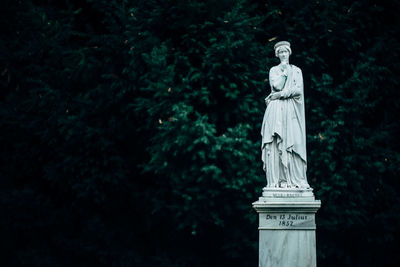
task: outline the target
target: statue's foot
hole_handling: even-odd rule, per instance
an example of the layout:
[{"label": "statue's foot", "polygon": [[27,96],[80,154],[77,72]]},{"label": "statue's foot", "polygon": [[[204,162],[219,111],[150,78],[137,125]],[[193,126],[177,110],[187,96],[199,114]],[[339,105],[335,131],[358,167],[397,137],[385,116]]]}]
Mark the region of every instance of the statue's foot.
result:
[{"label": "statue's foot", "polygon": [[306,184],[302,184],[300,185],[296,185],[296,188],[305,189],[311,189],[310,185]]},{"label": "statue's foot", "polygon": [[302,183],[300,187],[306,189],[310,189],[311,188],[309,184],[307,183],[303,184]]}]

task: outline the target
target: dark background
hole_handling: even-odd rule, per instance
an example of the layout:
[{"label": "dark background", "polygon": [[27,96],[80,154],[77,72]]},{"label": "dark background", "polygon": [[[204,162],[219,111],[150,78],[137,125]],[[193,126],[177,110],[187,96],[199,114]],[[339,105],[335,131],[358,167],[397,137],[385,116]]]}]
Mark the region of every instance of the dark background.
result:
[{"label": "dark background", "polygon": [[258,256],[257,215],[250,204],[259,197],[266,182],[262,169],[260,147],[260,127],[265,106],[264,99],[269,92],[268,70],[277,63],[272,46],[281,39],[292,43],[291,63],[302,68],[305,86],[308,162],[308,179],[322,205],[317,215],[317,250],[319,266],[393,266],[400,261],[399,126],[400,25],[398,1],[334,1],[261,1],[83,0],[3,0],[0,13],[0,266],[257,266]]}]

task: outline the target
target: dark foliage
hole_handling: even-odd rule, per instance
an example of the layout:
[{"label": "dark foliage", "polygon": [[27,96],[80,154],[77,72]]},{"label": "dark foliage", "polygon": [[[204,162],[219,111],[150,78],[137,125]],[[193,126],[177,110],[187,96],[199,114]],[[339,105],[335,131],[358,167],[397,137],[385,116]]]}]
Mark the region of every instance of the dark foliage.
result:
[{"label": "dark foliage", "polygon": [[265,107],[263,99],[268,93],[268,69],[277,63],[272,46],[278,40],[290,40],[293,46],[291,62],[303,69],[306,100],[309,180],[323,206],[317,215],[318,262],[320,266],[389,266],[400,261],[400,204],[398,175],[400,170],[399,136],[400,40],[399,3],[395,1],[274,1],[90,0],[80,1],[74,0],[4,0],[0,13],[0,189],[0,225],[1,265],[56,266],[257,266],[257,216],[251,205],[258,197],[265,182],[260,156],[260,126]]}]

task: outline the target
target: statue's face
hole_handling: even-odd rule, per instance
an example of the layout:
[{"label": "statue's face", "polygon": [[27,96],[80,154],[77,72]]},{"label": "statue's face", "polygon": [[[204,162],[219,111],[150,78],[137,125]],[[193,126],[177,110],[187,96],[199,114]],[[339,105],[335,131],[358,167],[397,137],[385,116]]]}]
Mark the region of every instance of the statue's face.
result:
[{"label": "statue's face", "polygon": [[289,51],[286,49],[283,48],[278,51],[278,56],[281,62],[283,62],[288,61],[289,57]]}]

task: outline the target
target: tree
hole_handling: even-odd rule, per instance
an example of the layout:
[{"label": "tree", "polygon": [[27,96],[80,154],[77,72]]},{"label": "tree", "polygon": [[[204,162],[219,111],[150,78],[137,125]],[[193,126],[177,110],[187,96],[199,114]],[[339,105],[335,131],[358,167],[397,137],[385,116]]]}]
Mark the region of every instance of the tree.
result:
[{"label": "tree", "polygon": [[399,67],[394,59],[399,57],[399,5],[388,1],[315,1],[161,1],[95,0],[77,1],[27,0],[21,2],[7,1],[0,17],[2,28],[0,46],[0,104],[1,178],[0,201],[3,262],[10,265],[161,266],[255,266],[257,261],[257,216],[251,207],[265,183],[260,156],[260,132],[265,96],[269,93],[268,70],[279,61],[274,58],[273,45],[280,40],[289,40],[293,47],[291,62],[303,70],[306,102],[308,165],[309,182],[323,205],[317,216],[318,262],[325,266],[388,266],[399,258],[399,204],[397,175],[399,164],[398,82]]}]

